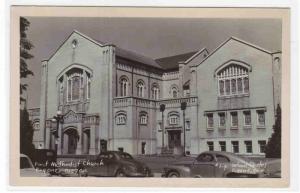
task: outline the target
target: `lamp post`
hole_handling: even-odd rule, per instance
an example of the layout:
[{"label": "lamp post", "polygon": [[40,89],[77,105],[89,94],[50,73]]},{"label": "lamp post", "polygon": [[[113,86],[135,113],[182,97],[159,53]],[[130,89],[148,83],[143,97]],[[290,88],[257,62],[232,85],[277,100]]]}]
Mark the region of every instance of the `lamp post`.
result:
[{"label": "lamp post", "polygon": [[165,109],[165,104],[161,104],[160,107],[160,111],[162,114],[162,150],[164,147],[164,113],[163,113]]},{"label": "lamp post", "polygon": [[59,123],[63,123],[63,116],[61,111],[57,111],[57,115],[55,116],[53,116],[52,121],[52,122],[56,122],[55,138],[55,151],[57,155],[58,146],[59,134],[58,136],[59,128]]},{"label": "lamp post", "polygon": [[183,148],[183,156],[187,155],[186,154],[185,148],[186,144],[186,138],[185,123],[185,112],[187,104],[186,102],[182,102],[181,105],[181,109],[183,112],[183,132],[184,136],[183,139],[184,137]]}]

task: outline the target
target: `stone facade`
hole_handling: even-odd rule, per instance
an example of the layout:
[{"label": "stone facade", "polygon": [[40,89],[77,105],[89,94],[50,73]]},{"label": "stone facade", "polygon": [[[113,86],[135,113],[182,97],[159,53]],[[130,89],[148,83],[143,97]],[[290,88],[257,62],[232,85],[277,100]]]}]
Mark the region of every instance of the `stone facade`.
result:
[{"label": "stone facade", "polygon": [[[57,148],[58,154],[96,154],[105,149],[125,151],[132,154],[157,154],[166,149],[178,154],[182,153],[185,140],[185,150],[193,154],[197,154],[207,150],[223,150],[242,154],[257,155],[263,155],[264,146],[271,134],[274,121],[275,108],[280,101],[281,52],[272,53],[256,46],[235,38],[230,38],[211,53],[204,49],[181,58],[177,57],[177,62],[173,62],[173,68],[165,67],[163,63],[129,51],[123,50],[114,45],[99,42],[78,32],[74,31],[62,44],[48,60],[42,62],[41,97],[40,108],[30,110],[32,120],[35,125],[34,140],[35,145],[40,148]],[[52,120],[58,111],[62,112],[62,118],[58,125]],[[185,101],[187,105],[185,111],[181,110],[181,105]],[[165,104],[164,113],[160,112],[160,104]],[[58,126],[58,137],[54,137]]]}]

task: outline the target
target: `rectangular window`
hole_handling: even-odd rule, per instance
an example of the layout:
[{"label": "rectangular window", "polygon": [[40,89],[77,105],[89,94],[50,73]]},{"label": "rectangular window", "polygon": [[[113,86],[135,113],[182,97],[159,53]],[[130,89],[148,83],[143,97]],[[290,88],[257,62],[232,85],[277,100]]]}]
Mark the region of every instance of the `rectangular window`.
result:
[{"label": "rectangular window", "polygon": [[220,113],[219,114],[219,127],[221,128],[225,128],[226,127],[226,123],[225,114],[224,112]]},{"label": "rectangular window", "polygon": [[220,148],[221,151],[226,151],[226,142],[225,141],[221,141],[219,142]]},{"label": "rectangular window", "polygon": [[247,153],[252,153],[252,141],[245,141],[244,144],[245,142],[246,152]]},{"label": "rectangular window", "polygon": [[259,140],[258,142],[260,150],[260,153],[265,153],[266,141],[264,140]]},{"label": "rectangular window", "polygon": [[213,114],[212,113],[208,113],[210,114],[207,114],[207,128],[213,128],[214,124],[213,118]]},{"label": "rectangular window", "polygon": [[245,111],[243,112],[244,116],[244,126],[251,126],[251,111]]},{"label": "rectangular window", "polygon": [[238,127],[238,113],[236,112],[232,112],[230,113],[231,115],[231,127]]},{"label": "rectangular window", "polygon": [[178,123],[178,116],[176,115],[171,115],[169,119],[169,124],[172,125],[177,125]]},{"label": "rectangular window", "polygon": [[258,126],[265,126],[265,111],[263,110],[258,110],[257,113],[257,120]]},{"label": "rectangular window", "polygon": [[239,153],[239,141],[234,141],[230,142],[232,143],[232,152],[235,153]]},{"label": "rectangular window", "polygon": [[140,124],[146,125],[147,123],[147,115],[141,115],[140,118]]},{"label": "rectangular window", "polygon": [[209,151],[214,151],[214,142],[210,141],[207,142],[208,148]]}]

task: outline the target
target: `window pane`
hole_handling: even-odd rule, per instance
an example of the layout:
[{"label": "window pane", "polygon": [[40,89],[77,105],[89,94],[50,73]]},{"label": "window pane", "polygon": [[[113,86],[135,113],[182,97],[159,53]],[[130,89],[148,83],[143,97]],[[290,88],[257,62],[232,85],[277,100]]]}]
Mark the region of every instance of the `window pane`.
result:
[{"label": "window pane", "polygon": [[240,77],[237,81],[238,91],[238,93],[242,93],[243,91],[242,80]]},{"label": "window pane", "polygon": [[236,127],[238,126],[238,119],[237,112],[232,112],[231,115],[231,126]]},{"label": "window pane", "polygon": [[224,96],[224,82],[225,81],[221,80],[219,82],[219,89],[221,97],[223,94]]},{"label": "window pane", "polygon": [[244,93],[249,93],[249,80],[246,76],[246,78],[244,78]]},{"label": "window pane", "polygon": [[265,124],[265,115],[264,111],[260,111],[256,112],[258,113],[258,125],[260,126],[264,126]]},{"label": "window pane", "polygon": [[233,153],[239,153],[239,142],[237,141],[232,141],[232,149]]},{"label": "window pane", "polygon": [[258,141],[260,149],[260,153],[265,153],[265,151],[266,141],[264,140],[260,141]]},{"label": "window pane", "polygon": [[214,143],[212,141],[208,141],[210,142],[207,142],[209,152],[210,151],[214,151]]},{"label": "window pane", "polygon": [[226,151],[226,142],[225,141],[221,141],[222,142],[219,142],[221,152],[222,151]]},{"label": "window pane", "polygon": [[225,113],[220,113],[219,116],[219,126],[221,127],[225,127],[226,122],[225,117]]},{"label": "window pane", "polygon": [[246,149],[246,153],[252,153],[252,141],[245,141]]},{"label": "window pane", "polygon": [[245,111],[244,114],[244,124],[247,125],[251,125],[251,112],[249,111]]},{"label": "window pane", "polygon": [[77,100],[79,99],[80,87],[80,82],[81,80],[79,76],[76,76],[72,78],[72,100]]},{"label": "window pane", "polygon": [[71,89],[72,91],[71,85],[71,81],[73,80],[69,79],[68,82],[68,101],[71,101]]},{"label": "window pane", "polygon": [[230,80],[226,80],[225,83],[225,87],[226,95],[230,95]]},{"label": "window pane", "polygon": [[207,114],[207,127],[211,128],[212,126],[213,128],[213,114]]},{"label": "window pane", "polygon": [[231,88],[232,94],[236,94],[236,79],[231,79]]}]

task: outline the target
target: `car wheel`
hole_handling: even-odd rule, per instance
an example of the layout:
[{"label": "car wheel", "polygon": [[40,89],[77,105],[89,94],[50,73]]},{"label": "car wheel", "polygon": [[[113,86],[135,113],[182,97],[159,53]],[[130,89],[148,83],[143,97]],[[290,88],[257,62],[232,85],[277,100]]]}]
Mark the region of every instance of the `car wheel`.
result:
[{"label": "car wheel", "polygon": [[171,171],[170,173],[169,171],[168,177],[171,178],[176,178],[180,177],[179,173],[175,171]]},{"label": "car wheel", "polygon": [[121,170],[119,170],[117,171],[115,176],[118,177],[125,177],[125,173]]}]

